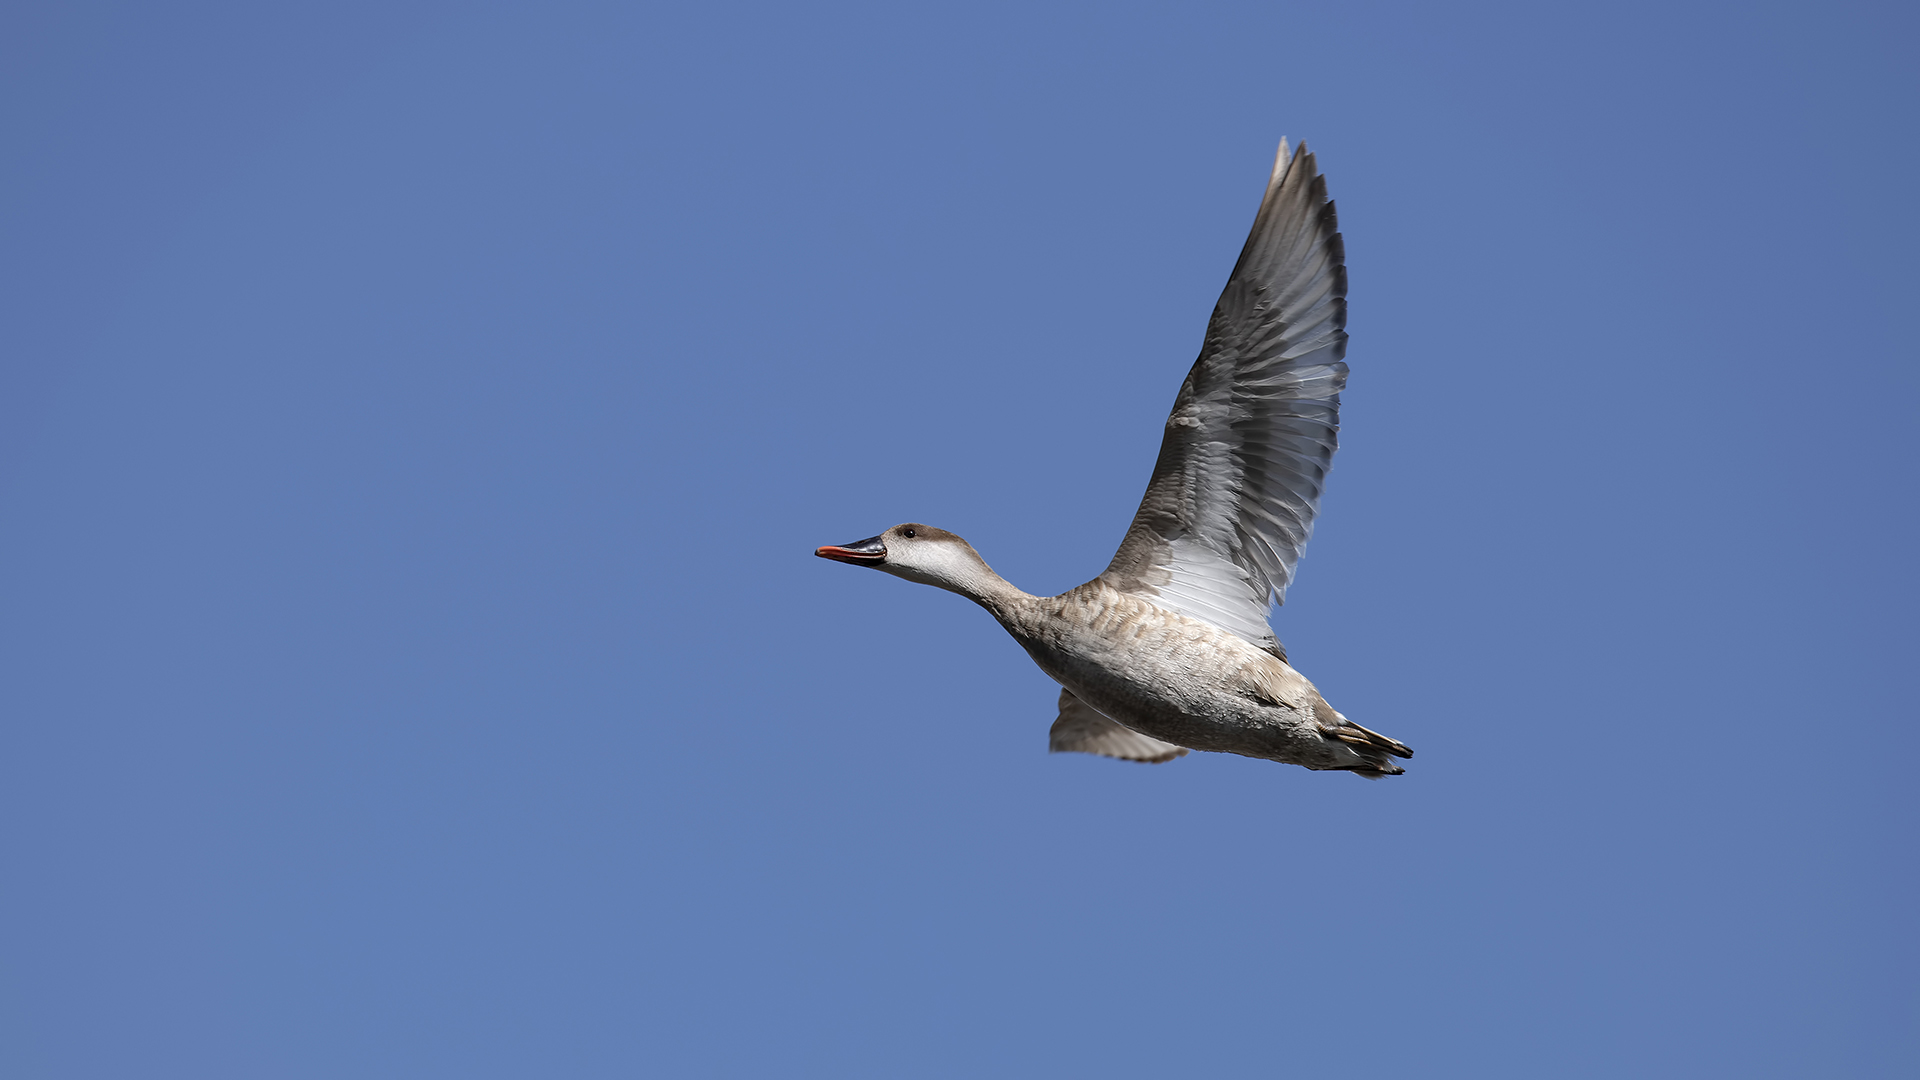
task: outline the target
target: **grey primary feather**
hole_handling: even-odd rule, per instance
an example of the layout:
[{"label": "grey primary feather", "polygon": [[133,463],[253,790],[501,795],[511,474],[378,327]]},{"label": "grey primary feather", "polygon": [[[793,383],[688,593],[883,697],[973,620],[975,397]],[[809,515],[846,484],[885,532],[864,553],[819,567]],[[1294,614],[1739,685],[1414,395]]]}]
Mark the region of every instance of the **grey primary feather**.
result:
[{"label": "grey primary feather", "polygon": [[1049,733],[1049,752],[1081,752],[1146,763],[1161,763],[1188,754],[1186,749],[1136,732],[1113,721],[1084,703],[1069,691],[1062,689],[1059,700],[1060,713]]},{"label": "grey primary feather", "polygon": [[1339,393],[1345,383],[1346,271],[1334,205],[1304,143],[1290,159],[1285,141],[1244,249],[1210,319],[1204,345],[1174,404],[1150,484],[1122,545],[1102,578],[1118,589],[1215,625],[1284,656],[1267,622],[1271,603],[1282,601],[1312,530],[1328,468],[1337,444]]}]

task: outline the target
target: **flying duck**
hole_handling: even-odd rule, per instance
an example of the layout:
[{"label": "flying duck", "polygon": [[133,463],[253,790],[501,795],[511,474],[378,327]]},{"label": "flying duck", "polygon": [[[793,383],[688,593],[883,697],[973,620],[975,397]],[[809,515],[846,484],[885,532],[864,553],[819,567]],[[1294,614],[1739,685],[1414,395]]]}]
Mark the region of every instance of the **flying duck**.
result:
[{"label": "flying duck", "polygon": [[1404,772],[1394,759],[1412,757],[1409,747],[1345,718],[1292,666],[1267,621],[1271,605],[1281,602],[1310,535],[1337,440],[1339,394],[1347,378],[1344,247],[1326,185],[1305,145],[1291,155],[1284,139],[1248,239],[1209,321],[1203,347],[1177,395],[1144,499],[1109,567],[1094,580],[1055,597],[1034,596],[1005,581],[962,537],[921,523],[900,524],[864,541],[819,547],[815,554],[958,593],[985,608],[1062,688],[1049,748],[1149,763],[1168,762],[1193,750],[1223,752],[1376,778]]}]

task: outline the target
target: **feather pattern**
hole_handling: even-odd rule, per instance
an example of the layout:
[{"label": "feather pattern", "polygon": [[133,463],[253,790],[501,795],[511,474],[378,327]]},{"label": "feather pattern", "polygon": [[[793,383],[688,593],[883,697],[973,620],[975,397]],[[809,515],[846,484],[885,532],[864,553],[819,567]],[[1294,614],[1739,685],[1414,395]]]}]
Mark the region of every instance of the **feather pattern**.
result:
[{"label": "feather pattern", "polygon": [[1113,721],[1079,699],[1070,690],[1062,689],[1059,698],[1059,715],[1049,732],[1049,752],[1080,752],[1145,763],[1161,763],[1173,760],[1188,753],[1187,749],[1134,731]]},{"label": "feather pattern", "polygon": [[1312,531],[1328,469],[1337,445],[1339,396],[1346,380],[1346,272],[1335,207],[1304,143],[1292,156],[1283,139],[1267,189],[1246,244],[1209,321],[1205,342],[1176,399],[1146,495],[1103,580],[1118,589],[1226,630],[1285,658],[1267,622],[1272,602],[1281,602]]}]

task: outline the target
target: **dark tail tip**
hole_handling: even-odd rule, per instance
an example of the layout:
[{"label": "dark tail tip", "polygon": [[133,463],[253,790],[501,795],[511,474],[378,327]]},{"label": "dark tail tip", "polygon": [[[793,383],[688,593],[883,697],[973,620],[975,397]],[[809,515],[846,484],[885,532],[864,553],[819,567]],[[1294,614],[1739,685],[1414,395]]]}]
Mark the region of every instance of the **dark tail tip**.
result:
[{"label": "dark tail tip", "polygon": [[1357,748],[1374,750],[1409,760],[1413,755],[1412,749],[1396,740],[1365,728],[1342,717],[1343,726],[1326,731],[1327,735]]}]

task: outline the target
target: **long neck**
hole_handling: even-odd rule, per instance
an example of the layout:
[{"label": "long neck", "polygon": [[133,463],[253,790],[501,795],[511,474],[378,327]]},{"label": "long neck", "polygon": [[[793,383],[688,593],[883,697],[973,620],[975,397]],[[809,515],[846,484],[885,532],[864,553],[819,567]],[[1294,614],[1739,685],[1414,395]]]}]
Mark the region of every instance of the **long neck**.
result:
[{"label": "long neck", "polygon": [[976,602],[998,618],[1004,616],[1010,606],[1020,601],[1033,599],[1031,595],[1018,588],[983,564],[981,568],[982,573],[963,587],[955,587],[951,590]]},{"label": "long neck", "polygon": [[997,617],[1001,617],[1010,606],[1032,597],[999,575],[968,547],[964,553],[945,561],[932,572],[922,571],[909,575],[911,579],[956,593],[979,604]]}]

